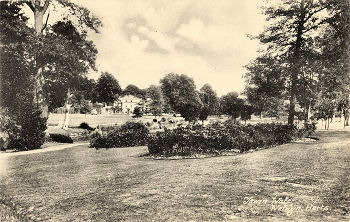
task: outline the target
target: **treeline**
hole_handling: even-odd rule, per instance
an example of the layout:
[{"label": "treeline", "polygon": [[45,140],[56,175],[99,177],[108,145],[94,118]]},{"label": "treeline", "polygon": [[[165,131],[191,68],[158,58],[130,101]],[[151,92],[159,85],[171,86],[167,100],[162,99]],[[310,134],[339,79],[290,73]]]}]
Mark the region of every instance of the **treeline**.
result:
[{"label": "treeline", "polygon": [[77,91],[76,92],[82,93],[93,102],[99,102],[112,105],[120,96],[127,95],[132,95],[144,99],[150,99],[149,112],[155,116],[159,116],[163,113],[178,113],[188,121],[202,120],[206,120],[209,115],[216,115],[225,114],[230,116],[235,120],[240,117],[244,120],[248,120],[254,111],[253,107],[245,100],[239,97],[238,92],[232,92],[219,98],[210,84],[206,84],[201,87],[199,91],[197,89],[193,79],[184,74],[179,74],[171,73],[164,76],[160,81],[160,85],[152,85],[145,89],[141,89],[134,85],[128,85],[123,91],[121,88],[117,79],[111,74],[107,72],[103,72],[96,82],[93,80],[84,80],[89,82],[89,90]]}]

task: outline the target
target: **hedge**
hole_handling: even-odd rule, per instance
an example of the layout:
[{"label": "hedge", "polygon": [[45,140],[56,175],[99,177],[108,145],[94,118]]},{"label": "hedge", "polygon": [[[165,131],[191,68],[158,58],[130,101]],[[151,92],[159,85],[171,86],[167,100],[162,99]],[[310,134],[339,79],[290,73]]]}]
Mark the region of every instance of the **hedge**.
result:
[{"label": "hedge", "polygon": [[191,155],[197,153],[218,153],[225,150],[238,149],[242,152],[261,147],[268,147],[291,142],[293,139],[305,136],[309,136],[315,129],[314,125],[305,127],[305,129],[297,129],[296,126],[277,124],[273,123],[252,125],[241,125],[233,124],[230,120],[223,123],[215,123],[205,127],[201,126],[193,126],[181,127],[171,130],[166,130],[163,132],[159,132],[154,135],[150,135],[148,143],[148,149],[150,154],[163,155],[169,156],[174,155]]},{"label": "hedge", "polygon": [[95,148],[105,148],[126,147],[146,145],[147,143],[149,132],[148,128],[143,123],[139,122],[127,122],[119,127],[115,127],[102,135],[96,131],[91,137],[90,142],[90,147]]}]

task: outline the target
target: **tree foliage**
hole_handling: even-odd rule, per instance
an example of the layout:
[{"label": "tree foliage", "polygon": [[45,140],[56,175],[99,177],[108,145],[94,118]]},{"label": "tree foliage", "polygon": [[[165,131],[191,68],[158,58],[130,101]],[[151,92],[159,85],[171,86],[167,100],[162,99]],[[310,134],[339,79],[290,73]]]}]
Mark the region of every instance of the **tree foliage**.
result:
[{"label": "tree foliage", "polygon": [[63,106],[67,98],[68,91],[75,92],[76,97],[78,93],[84,93],[87,99],[92,97],[92,88],[94,84],[93,81],[87,79],[84,75],[90,70],[96,70],[95,65],[95,60],[97,55],[97,51],[93,43],[87,40],[85,34],[80,34],[70,21],[64,22],[60,21],[52,26],[52,31],[45,36],[45,43],[47,46],[42,52],[42,56],[38,57],[36,61],[40,63],[42,67],[45,67],[43,74],[46,80],[43,86],[43,91],[49,107],[49,111],[52,111],[56,108]]},{"label": "tree foliage", "polygon": [[205,106],[208,111],[208,115],[213,115],[217,113],[219,108],[219,99],[214,90],[211,86],[210,84],[204,84],[200,90],[199,89],[200,95],[200,97],[204,106]]},{"label": "tree foliage", "polygon": [[245,94],[249,103],[253,106],[255,111],[260,115],[264,112],[266,113],[270,113],[276,110],[279,110],[279,106],[283,101],[285,97],[284,94],[286,87],[285,85],[287,77],[282,65],[275,60],[269,55],[265,55],[257,58],[250,63],[246,68],[248,72],[245,76],[247,79],[247,85],[245,90]]},{"label": "tree foliage", "polygon": [[123,90],[122,94],[125,95],[132,95],[136,97],[142,98],[146,98],[145,97],[146,92],[135,85],[131,84],[130,84]]},{"label": "tree foliage", "polygon": [[160,80],[161,85],[161,89],[166,101],[174,111],[179,113],[188,121],[193,121],[199,117],[201,106],[202,108],[202,103],[200,99],[193,80],[184,74],[180,75],[178,74],[170,73]]},{"label": "tree foliage", "polygon": [[96,88],[95,87],[96,96],[95,100],[98,102],[111,103],[113,103],[119,96],[122,92],[121,88],[117,79],[111,74],[107,72],[102,72],[101,75],[97,81]]},{"label": "tree foliage", "polygon": [[242,108],[244,104],[244,100],[240,98],[238,98],[238,93],[234,92],[231,92],[225,95],[220,98],[220,109],[222,113],[227,115],[231,116],[232,120],[233,118],[235,123],[236,121],[236,119],[241,116],[241,114]]},{"label": "tree foliage", "polygon": [[[37,71],[33,74],[34,84],[33,89],[34,95],[34,100],[43,111],[43,116],[48,116],[47,107],[47,102],[45,97],[45,93],[43,89],[48,76],[59,75],[60,77],[55,76],[55,79],[50,81],[61,81],[62,76],[60,74],[65,73],[65,76],[61,82],[65,82],[68,72],[71,76],[84,74],[83,69],[87,67],[93,67],[97,52],[92,43],[85,39],[88,28],[97,31],[101,24],[100,20],[96,17],[87,9],[74,3],[63,0],[27,0],[18,2],[13,1],[7,3],[11,5],[17,4],[20,9],[28,6],[32,13],[34,20],[34,26],[29,28],[35,33],[30,39],[31,45],[34,49],[30,55],[30,59],[33,64],[33,70]],[[50,7],[54,7],[62,12],[63,17],[55,16],[54,18],[56,23],[52,26],[48,25],[48,21],[50,16]],[[71,23],[75,20],[75,24]]]},{"label": "tree foliage", "polygon": [[155,117],[162,114],[164,105],[164,100],[160,86],[152,85],[147,89],[146,93],[146,97],[150,99],[151,99],[149,106],[150,111]]}]

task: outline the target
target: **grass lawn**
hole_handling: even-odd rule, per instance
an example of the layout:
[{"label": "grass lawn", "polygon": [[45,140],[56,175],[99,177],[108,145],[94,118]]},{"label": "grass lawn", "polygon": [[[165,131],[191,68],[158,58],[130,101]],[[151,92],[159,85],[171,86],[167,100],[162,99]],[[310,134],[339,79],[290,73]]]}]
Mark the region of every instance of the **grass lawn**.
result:
[{"label": "grass lawn", "polygon": [[15,156],[8,158],[7,176],[2,176],[0,188],[0,205],[5,201],[4,213],[19,212],[16,214],[35,221],[259,221],[349,221],[350,189],[350,133],[345,131],[330,131],[328,132],[318,132],[321,141],[288,144],[264,150],[238,155],[198,159],[156,160],[138,156],[147,153],[147,147],[96,150],[83,146],[56,151],[27,155]]}]

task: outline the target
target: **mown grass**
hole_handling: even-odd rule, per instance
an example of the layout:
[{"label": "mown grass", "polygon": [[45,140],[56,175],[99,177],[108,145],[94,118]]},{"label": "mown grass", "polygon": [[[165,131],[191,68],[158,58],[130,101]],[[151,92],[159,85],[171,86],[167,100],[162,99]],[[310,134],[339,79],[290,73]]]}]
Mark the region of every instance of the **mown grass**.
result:
[{"label": "mown grass", "polygon": [[83,146],[75,148],[32,155],[14,156],[9,159],[8,164],[7,176],[2,178],[0,188],[23,214],[33,221],[221,221],[350,221],[349,213],[350,149],[349,132],[320,132],[317,136],[322,139],[316,142],[294,143],[240,155],[199,159],[157,160],[140,157],[139,156],[148,152],[146,147],[95,150]]}]

